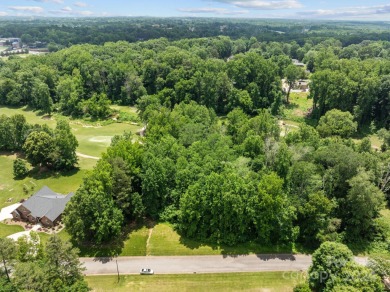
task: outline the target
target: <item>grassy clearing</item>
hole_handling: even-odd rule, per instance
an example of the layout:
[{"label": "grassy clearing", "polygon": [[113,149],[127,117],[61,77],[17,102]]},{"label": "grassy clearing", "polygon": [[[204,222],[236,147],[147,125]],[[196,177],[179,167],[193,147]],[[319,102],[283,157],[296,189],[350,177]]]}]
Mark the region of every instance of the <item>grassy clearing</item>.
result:
[{"label": "grassy clearing", "polygon": [[[76,191],[81,183],[86,170],[91,169],[96,165],[96,160],[88,158],[79,158],[79,164],[80,170],[76,170],[71,172],[54,174],[52,173],[36,173],[22,180],[15,180],[13,177],[13,162],[16,158],[16,155],[11,153],[0,153],[0,189],[0,208],[19,201],[23,198],[27,197],[45,185],[60,193],[68,193],[72,191]],[[75,135],[79,142],[79,146],[77,151],[87,155],[99,157],[108,147],[113,136],[128,131],[136,132],[141,127],[125,123],[113,123],[106,126],[99,126],[97,127],[86,125],[81,121],[71,121],[71,125]],[[56,119],[64,117],[59,116],[55,116],[51,119],[45,119],[37,112],[32,111],[25,107],[21,108],[0,107],[0,114],[12,115],[21,114],[25,116],[28,123],[35,124],[46,124],[53,129],[56,124]],[[127,109],[130,111],[135,111],[135,109]],[[9,197],[13,199],[8,202]],[[23,188],[28,190],[24,192]]]},{"label": "grassy clearing", "polygon": [[[102,152],[104,152],[109,145],[113,136],[122,134],[126,131],[130,131],[135,134],[142,126],[135,125],[128,123],[112,123],[105,125],[102,123],[97,122],[92,124],[82,120],[71,120],[67,117],[64,117],[58,114],[53,115],[51,119],[44,118],[38,111],[32,111],[25,107],[21,108],[0,107],[0,114],[4,114],[9,116],[17,114],[21,114],[25,116],[28,123],[35,124],[46,124],[53,129],[56,125],[56,119],[64,118],[68,119],[71,125],[73,131],[79,143],[77,150],[80,153],[92,156],[100,157]],[[117,106],[115,107],[121,111],[125,111],[136,115],[136,108]]]},{"label": "grassy clearing", "polygon": [[[63,230],[58,233],[57,234],[58,237],[64,241],[69,241],[71,239],[70,235],[65,231],[67,230]],[[46,244],[48,240],[51,235],[47,234],[48,233],[39,232],[40,239],[43,244]]]},{"label": "grassy clearing", "polygon": [[[131,228],[121,237],[119,237],[108,245],[88,246],[77,246],[80,250],[80,256],[85,257],[96,257],[125,256],[142,256],[149,255],[153,256],[196,255],[223,255],[273,253],[278,253],[307,252],[300,248],[294,248],[287,246],[266,246],[254,243],[247,243],[231,247],[199,242],[181,237],[168,223],[159,223],[151,229],[144,225]],[[66,231],[63,231],[64,240],[70,238]]]},{"label": "grassy clearing", "polygon": [[226,246],[222,246],[215,244],[202,243],[197,241],[183,238],[174,230],[170,224],[166,223],[158,223],[153,229],[148,249],[148,254],[156,256],[171,255],[210,255],[233,254],[246,254],[269,253],[289,253],[293,251],[291,247],[273,246],[266,246],[250,242],[232,247]]},{"label": "grassy clearing", "polygon": [[120,276],[119,284],[116,276],[90,276],[85,278],[91,288],[96,292],[105,291],[138,291],[142,290],[157,291],[250,291],[277,292],[292,291],[295,285],[304,281],[305,275],[293,273],[271,272],[266,272],[262,273],[240,273],[218,274],[163,275],[144,276],[138,275],[132,275]]},{"label": "grassy clearing", "polygon": [[[27,198],[42,187],[46,185],[48,186],[56,192],[65,194],[76,191],[80,185],[83,177],[86,172],[85,170],[76,170],[64,173],[51,173],[53,172],[36,173],[22,180],[15,180],[13,176],[13,162],[16,158],[16,155],[12,154],[3,154],[0,157],[0,165],[2,166],[0,169],[0,208],[19,202],[22,198]],[[25,188],[27,192],[24,191]]]},{"label": "grassy clearing", "polygon": [[312,108],[313,104],[313,103],[312,99],[307,99],[308,93],[306,92],[292,92],[290,95],[290,104],[285,106],[284,113],[284,118],[287,120],[293,121],[299,123],[301,123],[305,121],[305,117],[308,111]]},{"label": "grassy clearing", "polygon": [[382,144],[383,144],[383,141],[380,140],[376,134],[372,135],[369,136],[369,137],[372,144],[373,148],[378,149],[380,149]]},{"label": "grassy clearing", "polygon": [[385,236],[388,240],[383,240],[381,237],[373,241],[359,241],[352,243],[348,244],[348,247],[352,250],[355,255],[362,256],[371,256],[369,255],[379,256],[390,259],[390,252],[389,254],[390,246],[388,242],[390,238],[390,209],[385,209],[381,211],[381,217],[377,219],[378,224],[385,230]]},{"label": "grassy clearing", "polygon": [[109,245],[87,246],[77,246],[80,250],[80,256],[85,257],[94,257],[121,256],[145,256],[147,248],[147,241],[149,233],[148,228],[144,226],[140,226],[132,230],[126,234],[124,238],[120,237]]},{"label": "grassy clearing", "polygon": [[4,238],[12,234],[24,231],[24,228],[18,225],[8,225],[1,223],[0,224],[0,238]]},{"label": "grassy clearing", "polygon": [[30,110],[26,107],[19,108],[9,107],[0,106],[0,114],[4,114],[8,116],[11,116],[16,114],[20,114],[24,115],[28,123],[33,124],[38,124],[43,125],[41,124],[46,124],[50,127],[54,128],[56,124],[56,123],[55,119],[44,119],[42,115],[40,115],[38,111],[34,111]]},{"label": "grassy clearing", "polygon": [[126,131],[130,131],[135,134],[141,127],[133,125],[126,123],[113,123],[108,125],[102,126],[88,126],[80,124],[74,124],[74,122],[71,126],[76,137],[79,143],[79,148],[78,146],[77,151],[83,154],[100,157],[110,144],[113,136],[122,134]]},{"label": "grassy clearing", "polygon": [[[19,202],[22,199],[28,197],[45,185],[57,192],[65,194],[76,191],[82,183],[82,180],[88,170],[92,169],[98,161],[94,159],[79,157],[79,169],[70,172],[62,173],[57,173],[47,172],[41,173],[37,172],[33,173],[27,178],[20,180],[15,180],[13,176],[13,162],[16,158],[16,154],[12,153],[0,153],[0,208]],[[87,122],[80,120],[70,120],[71,126],[79,144],[77,151],[83,154],[93,156],[100,157],[110,144],[111,138],[115,135],[123,134],[124,131],[130,131],[134,133],[142,127],[128,123],[112,123],[105,125],[92,125]],[[0,114],[10,115],[21,114],[25,116],[28,123],[33,124],[46,124],[53,129],[56,125],[56,119],[67,118],[60,115],[54,115],[49,119],[41,115],[39,112],[30,110],[26,107],[20,108],[4,107],[0,107]],[[127,254],[142,253],[139,248],[132,247],[134,240],[129,243],[125,242],[123,249]],[[22,230],[21,227],[14,232],[13,227],[2,224],[0,227],[0,235],[4,234],[8,235]],[[128,107],[117,107],[117,110],[124,111],[136,115],[136,109]],[[145,253],[146,244],[143,244],[143,256]],[[47,235],[42,234],[43,241],[46,240]],[[66,232],[60,233],[69,238]],[[138,236],[134,235],[135,239]]]},{"label": "grassy clearing", "polygon": [[123,250],[122,248],[121,255],[124,256],[136,256],[140,255],[144,256],[147,255],[147,242],[149,235],[149,229],[145,227],[141,227],[140,229],[134,231],[130,234],[127,237],[127,239],[124,243]]}]

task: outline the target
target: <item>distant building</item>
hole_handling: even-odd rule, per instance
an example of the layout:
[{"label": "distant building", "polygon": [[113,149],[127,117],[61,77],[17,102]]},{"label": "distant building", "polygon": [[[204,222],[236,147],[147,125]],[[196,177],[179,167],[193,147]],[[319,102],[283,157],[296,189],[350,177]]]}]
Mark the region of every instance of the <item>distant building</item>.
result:
[{"label": "distant building", "polygon": [[294,89],[301,90],[302,92],[306,92],[309,91],[309,80],[305,80],[301,79],[302,80],[298,80],[295,84]]},{"label": "distant building", "polygon": [[22,47],[22,43],[20,38],[17,38],[13,37],[11,38],[1,38],[0,41],[0,46],[8,46],[13,49],[20,49]]},{"label": "distant building", "polygon": [[16,220],[26,221],[35,224],[40,223],[45,226],[51,227],[57,224],[61,219],[62,214],[65,209],[66,205],[74,194],[70,192],[68,195],[64,195],[56,193],[46,186],[45,186],[37,192],[32,196],[20,205],[17,209],[12,212],[13,218]]},{"label": "distant building", "polygon": [[304,67],[305,65],[305,64],[296,59],[292,59],[293,64],[296,66],[300,67]]},{"label": "distant building", "polygon": [[20,44],[22,43],[17,42],[13,42],[12,45],[12,49],[20,49],[21,48]]}]

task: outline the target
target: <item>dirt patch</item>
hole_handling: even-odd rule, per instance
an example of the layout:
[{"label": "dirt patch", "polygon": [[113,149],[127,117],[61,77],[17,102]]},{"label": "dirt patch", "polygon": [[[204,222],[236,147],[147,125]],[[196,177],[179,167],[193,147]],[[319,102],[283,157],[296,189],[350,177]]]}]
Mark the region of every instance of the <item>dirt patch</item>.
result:
[{"label": "dirt patch", "polygon": [[100,128],[102,127],[100,123],[94,124],[96,125],[91,125],[85,124],[81,122],[77,121],[72,121],[74,122],[70,122],[70,124],[73,124],[82,126],[84,128]]},{"label": "dirt patch", "polygon": [[148,236],[146,244],[146,255],[150,255],[150,240],[152,235],[153,229],[154,228],[149,228]]},{"label": "dirt patch", "polygon": [[299,117],[305,117],[307,113],[306,113],[303,111],[299,109],[295,109],[297,110],[294,110],[293,115]]},{"label": "dirt patch", "polygon": [[52,117],[49,115],[45,115],[41,117],[43,118],[41,119],[46,120],[52,120]]}]

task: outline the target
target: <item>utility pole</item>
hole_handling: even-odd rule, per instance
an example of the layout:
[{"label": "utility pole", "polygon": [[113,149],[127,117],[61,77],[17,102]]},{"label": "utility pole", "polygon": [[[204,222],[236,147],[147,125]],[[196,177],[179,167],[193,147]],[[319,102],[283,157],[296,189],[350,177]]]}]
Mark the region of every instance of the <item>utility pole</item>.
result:
[{"label": "utility pole", "polygon": [[119,269],[117,259],[116,260],[117,272],[118,278],[117,282],[119,283],[120,277],[119,273]]}]

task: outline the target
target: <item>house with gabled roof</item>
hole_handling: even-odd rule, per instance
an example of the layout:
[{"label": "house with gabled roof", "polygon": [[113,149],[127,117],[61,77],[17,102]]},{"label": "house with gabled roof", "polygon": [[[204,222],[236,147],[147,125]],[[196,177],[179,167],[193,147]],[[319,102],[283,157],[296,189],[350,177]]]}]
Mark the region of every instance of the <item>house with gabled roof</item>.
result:
[{"label": "house with gabled roof", "polygon": [[57,224],[61,219],[62,214],[65,209],[66,205],[74,194],[70,192],[68,195],[64,195],[56,193],[46,186],[45,186],[37,192],[35,194],[25,201],[16,209],[12,213],[12,215],[15,220],[27,221],[34,224],[40,223],[45,226],[51,227]]}]

